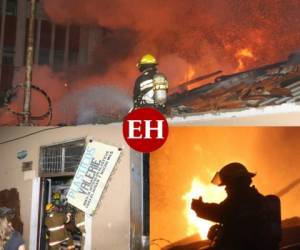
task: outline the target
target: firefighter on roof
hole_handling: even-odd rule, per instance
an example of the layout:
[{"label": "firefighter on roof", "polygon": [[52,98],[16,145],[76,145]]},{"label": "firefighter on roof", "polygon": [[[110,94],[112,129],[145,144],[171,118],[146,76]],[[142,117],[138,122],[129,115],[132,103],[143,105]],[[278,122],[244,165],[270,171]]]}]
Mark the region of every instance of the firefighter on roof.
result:
[{"label": "firefighter on roof", "polygon": [[167,99],[168,83],[167,79],[163,74],[159,73],[156,67],[159,64],[152,54],[146,54],[138,61],[137,67],[142,74],[138,77],[135,83],[134,90],[134,108],[145,107],[154,107],[162,111],[165,107]]},{"label": "firefighter on roof", "polygon": [[212,249],[219,250],[278,250],[281,237],[280,201],[278,197],[273,195],[265,196],[259,193],[255,187],[251,185],[252,179],[256,174],[249,172],[243,164],[234,162],[226,165],[216,174],[212,181],[215,185],[224,186],[227,193],[227,198],[219,204],[203,202],[201,196],[198,200],[193,199],[191,207],[199,217],[219,223],[219,226],[213,226],[208,235],[212,242]]},{"label": "firefighter on roof", "polygon": [[55,250],[70,249],[74,249],[73,241],[69,235],[65,228],[65,214],[60,211],[60,209],[53,204],[49,202],[46,206],[46,213],[45,224],[47,232],[47,235],[48,249]]}]

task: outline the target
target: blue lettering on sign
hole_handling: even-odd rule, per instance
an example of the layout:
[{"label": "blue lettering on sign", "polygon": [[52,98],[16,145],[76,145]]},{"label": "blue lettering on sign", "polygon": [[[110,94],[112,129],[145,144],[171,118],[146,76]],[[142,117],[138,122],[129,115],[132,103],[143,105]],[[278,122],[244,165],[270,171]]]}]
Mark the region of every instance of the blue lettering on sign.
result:
[{"label": "blue lettering on sign", "polygon": [[86,151],[85,151],[83,156],[81,160],[78,168],[72,183],[72,190],[69,191],[69,196],[73,198],[76,192],[80,192],[83,193],[81,189],[81,185],[84,180],[84,176],[90,165],[96,151],[96,149],[95,148],[87,147]]},{"label": "blue lettering on sign", "polygon": [[70,189],[68,193],[68,196],[74,199],[75,198],[75,194],[74,190],[72,190]]}]

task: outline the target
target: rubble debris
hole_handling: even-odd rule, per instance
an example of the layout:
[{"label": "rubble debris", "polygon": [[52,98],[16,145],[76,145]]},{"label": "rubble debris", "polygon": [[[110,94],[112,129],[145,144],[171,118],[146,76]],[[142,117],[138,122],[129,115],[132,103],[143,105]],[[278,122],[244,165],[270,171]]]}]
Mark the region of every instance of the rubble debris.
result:
[{"label": "rubble debris", "polygon": [[185,114],[193,112],[205,112],[220,111],[252,107],[260,107],[274,105],[278,105],[283,103],[300,102],[300,53],[295,53],[290,55],[288,61],[265,66],[244,72],[226,76],[221,76],[215,79],[215,81],[193,89],[175,93],[169,96],[168,102],[169,110],[169,114]]}]

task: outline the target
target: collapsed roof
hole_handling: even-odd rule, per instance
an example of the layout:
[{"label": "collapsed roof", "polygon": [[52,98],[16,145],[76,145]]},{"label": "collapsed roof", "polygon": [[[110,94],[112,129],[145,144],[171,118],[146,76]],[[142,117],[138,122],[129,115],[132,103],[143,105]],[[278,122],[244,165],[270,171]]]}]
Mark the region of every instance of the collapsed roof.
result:
[{"label": "collapsed roof", "polygon": [[[195,115],[209,114],[218,112],[223,114],[229,111],[239,111],[238,115],[242,115],[240,111],[250,108],[254,108],[276,106],[283,104],[300,104],[300,51],[290,55],[286,61],[264,66],[230,75],[225,75],[215,78],[213,82],[204,84],[199,87],[191,89],[187,89],[188,83],[197,80],[202,80],[207,77],[201,76],[196,79],[191,80],[178,87],[168,97],[167,108],[166,115],[170,117],[191,117]],[[114,112],[104,115],[94,117],[94,119],[89,119],[89,123],[100,123],[104,124],[121,121],[123,116],[127,114],[126,110],[119,112]],[[271,112],[287,112],[286,107]],[[207,75],[211,77],[222,71],[217,71]],[[76,122],[80,124],[86,123],[86,121],[80,122]]]},{"label": "collapsed roof", "polygon": [[231,75],[220,76],[215,79],[213,83],[209,83],[193,89],[183,91],[180,89],[175,93],[170,95],[168,101],[168,112],[171,116],[176,115],[187,115],[195,113],[207,113],[217,111],[225,111],[241,109],[253,107],[260,107],[278,105],[285,103],[295,103],[300,102],[300,52],[290,54],[287,61],[265,66]]}]

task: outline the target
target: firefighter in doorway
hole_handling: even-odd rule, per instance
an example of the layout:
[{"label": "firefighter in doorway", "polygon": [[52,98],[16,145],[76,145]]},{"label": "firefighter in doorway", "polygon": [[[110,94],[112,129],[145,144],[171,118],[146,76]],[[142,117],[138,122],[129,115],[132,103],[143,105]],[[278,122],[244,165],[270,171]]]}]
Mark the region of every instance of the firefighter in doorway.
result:
[{"label": "firefighter in doorway", "polygon": [[134,90],[134,108],[147,107],[153,107],[158,109],[162,111],[164,110],[166,106],[168,86],[168,82],[165,76],[161,73],[159,73],[156,67],[158,63],[154,56],[150,54],[146,54],[138,61],[137,67],[142,74],[138,77],[135,83]]},{"label": "firefighter in doorway", "polygon": [[69,204],[68,203],[66,210],[66,221],[65,226],[67,230],[71,235],[74,242],[75,249],[79,250],[83,248],[84,244],[85,228],[85,216],[84,212],[81,211]]},{"label": "firefighter in doorway", "polygon": [[60,192],[54,192],[52,195],[52,204],[54,204],[57,209],[62,210],[61,194]]},{"label": "firefighter in doorway", "polygon": [[53,250],[58,250],[75,249],[72,238],[69,235],[65,227],[65,215],[58,206],[57,206],[52,203],[48,203],[46,206],[46,214],[45,223],[47,234],[47,241],[48,249]]},{"label": "firefighter in doorway", "polygon": [[79,229],[81,233],[80,242],[80,246],[84,246],[85,236],[85,213],[83,211],[79,210],[78,209],[75,215],[75,219],[76,227],[79,228]]},{"label": "firefighter in doorway", "polygon": [[198,200],[193,199],[191,207],[199,217],[219,223],[211,228],[208,236],[212,241],[212,249],[219,250],[278,250],[281,237],[281,228],[280,201],[278,197],[273,195],[264,196],[258,192],[254,186],[251,186],[252,179],[256,174],[249,172],[243,164],[235,162],[226,165],[216,174],[212,181],[215,185],[224,186],[227,193],[227,198],[219,204],[203,202],[201,196]]}]

